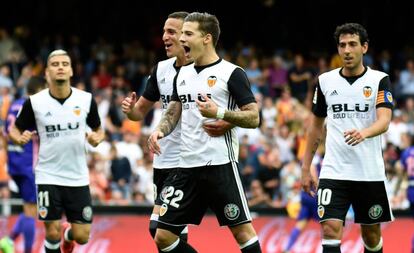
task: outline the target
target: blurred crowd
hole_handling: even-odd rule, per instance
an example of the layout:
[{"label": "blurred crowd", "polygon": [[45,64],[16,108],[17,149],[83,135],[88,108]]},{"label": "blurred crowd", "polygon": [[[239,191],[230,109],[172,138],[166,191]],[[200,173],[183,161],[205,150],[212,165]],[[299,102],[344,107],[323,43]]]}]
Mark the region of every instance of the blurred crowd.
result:
[{"label": "blurred crowd", "polygon": [[[47,37],[34,41],[30,36],[30,28],[18,26],[13,32],[0,28],[0,124],[1,128],[12,100],[24,96],[26,83],[31,76],[43,76],[47,56],[52,50],[60,48],[67,50],[71,56],[74,73],[72,86],[92,92],[97,103],[102,124],[107,134],[106,140],[96,148],[89,147],[88,163],[90,171],[90,186],[92,195],[96,204],[123,205],[152,205],[154,198],[152,180],[152,155],[148,150],[146,140],[161,117],[161,109],[158,104],[142,122],[130,122],[121,111],[121,101],[133,91],[142,94],[150,70],[158,60],[164,59],[162,41],[155,37],[152,45],[144,45],[137,40],[120,43],[111,43],[102,38],[87,45],[76,35]],[[300,197],[300,164],[306,143],[306,130],[311,114],[311,100],[315,83],[319,74],[342,65],[341,61],[331,48],[325,52],[293,52],[288,49],[276,49],[272,52],[264,52],[252,44],[246,45],[241,42],[231,49],[219,48],[220,56],[243,67],[251,83],[251,88],[261,108],[261,123],[258,129],[238,129],[240,141],[240,171],[250,206],[283,208],[298,202]],[[409,206],[405,192],[407,184],[400,161],[400,153],[413,144],[411,140],[414,134],[414,48],[407,47],[397,52],[370,49],[364,58],[365,65],[389,73],[393,85],[392,89],[397,102],[389,130],[383,137],[383,147],[387,178],[387,188],[393,209],[405,209]],[[6,137],[2,136],[0,144],[0,195],[7,198],[13,188],[7,175]]]}]

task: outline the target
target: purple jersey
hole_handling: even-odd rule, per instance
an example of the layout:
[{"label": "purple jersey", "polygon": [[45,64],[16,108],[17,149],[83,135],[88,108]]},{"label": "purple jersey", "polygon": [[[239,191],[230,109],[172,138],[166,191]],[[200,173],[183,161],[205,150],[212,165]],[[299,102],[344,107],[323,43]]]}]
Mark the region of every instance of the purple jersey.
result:
[{"label": "purple jersey", "polygon": [[[16,145],[10,140],[8,142],[8,171],[11,176],[16,175],[29,174],[33,174],[34,162],[37,156],[38,145],[38,141],[29,141],[26,145],[22,146]],[[16,119],[17,115],[21,109],[26,99],[27,98],[21,98],[14,101],[10,107],[8,113],[5,125],[5,133],[8,134],[12,125],[13,125]]]},{"label": "purple jersey", "polygon": [[409,186],[407,190],[407,192],[408,200],[412,203],[414,203],[414,146],[412,146],[406,149],[403,152],[400,159],[405,171],[406,171],[408,178]]}]

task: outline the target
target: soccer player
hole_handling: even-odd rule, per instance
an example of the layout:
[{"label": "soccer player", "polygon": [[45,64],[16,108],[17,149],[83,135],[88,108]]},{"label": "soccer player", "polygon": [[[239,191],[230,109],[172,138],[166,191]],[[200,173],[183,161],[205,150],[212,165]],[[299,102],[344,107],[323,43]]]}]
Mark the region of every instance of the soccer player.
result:
[{"label": "soccer player", "polygon": [[[166,53],[169,59],[161,61],[155,66],[149,79],[143,94],[138,100],[134,92],[122,102],[122,110],[127,115],[130,120],[138,121],[143,119],[156,102],[161,99],[163,111],[165,111],[171,99],[173,88],[173,81],[176,74],[180,67],[192,63],[191,59],[187,59],[184,54],[184,50],[179,41],[181,34],[181,29],[185,18],[189,12],[175,12],[170,14],[165,22],[163,30],[163,37]],[[157,222],[159,215],[159,210],[162,203],[160,199],[160,195],[164,181],[172,168],[177,168],[179,164],[180,146],[180,125],[178,125],[170,135],[160,141],[160,145],[162,149],[162,154],[154,156],[153,166],[154,168],[154,191],[156,194],[155,203],[150,220],[150,235],[154,238],[157,226]],[[212,136],[220,136],[233,126],[226,121],[220,120],[209,123],[204,126],[207,132]],[[188,229],[186,226],[181,233],[180,238],[187,241],[187,235]]]},{"label": "soccer player", "polygon": [[[23,146],[16,145],[9,139],[7,148],[8,152],[8,172],[18,187],[20,195],[23,200],[23,213],[20,214],[9,236],[1,240],[9,243],[4,243],[4,247],[12,248],[13,244],[9,240],[14,240],[22,233],[24,237],[24,245],[25,253],[31,253],[35,235],[35,220],[37,212],[36,201],[36,190],[34,172],[34,165],[37,158],[38,139],[29,140],[29,142]],[[5,125],[5,133],[8,134],[16,119],[17,114],[18,114],[27,98],[23,97],[13,102],[9,109]],[[40,77],[31,77],[26,85],[27,95],[32,95],[46,88],[46,80]],[[7,249],[0,247],[0,249],[7,252]]]},{"label": "soccer player", "polygon": [[[37,203],[39,219],[44,222],[46,230],[45,253],[60,252],[61,230],[61,218],[63,211],[70,225],[63,230],[64,238],[62,248],[63,252],[72,252],[74,247],[74,241],[80,244],[86,244],[89,239],[92,217],[91,198],[89,188],[89,177],[85,150],[86,140],[93,146],[97,146],[104,138],[104,133],[101,127],[96,103],[90,93],[79,90],[70,86],[70,78],[73,74],[70,57],[65,50],[55,50],[48,55],[47,65],[45,73],[49,88],[29,97],[23,105],[22,109],[10,131],[10,136],[15,144],[23,145],[30,141],[35,131],[30,129],[36,128],[40,141],[38,162],[35,168],[35,180],[37,187]],[[87,131],[87,125],[93,130]]]},{"label": "soccer player", "polygon": [[[287,244],[283,252],[286,253],[290,252],[290,251],[301,234],[306,227],[310,220],[320,221],[317,212],[317,200],[316,196],[312,196],[302,190],[301,193],[301,199],[300,201],[301,205],[299,213],[296,222],[295,226],[292,230]],[[313,160],[310,168],[311,172],[311,177],[312,175],[314,181],[318,180],[319,175],[322,164],[323,158],[323,152],[317,152]],[[321,150],[321,147],[317,150]]]},{"label": "soccer player", "polygon": [[[405,174],[408,178],[407,196],[410,203],[410,207],[413,217],[414,215],[414,136],[411,136],[411,146],[404,150],[404,151],[401,156],[400,160],[405,172]],[[411,245],[411,252],[414,252],[414,236],[413,234]]]},{"label": "soccer player", "polygon": [[302,185],[304,190],[313,195],[317,182],[312,179],[309,169],[312,158],[322,138],[323,126],[326,118],[327,124],[326,150],[320,175],[317,193],[318,197],[318,213],[322,227],[323,235],[322,244],[324,253],[340,252],[341,237],[346,214],[351,204],[355,213],[355,222],[361,224],[361,232],[366,252],[382,252],[383,238],[382,240],[380,223],[394,220],[390,207],[385,188],[385,172],[381,146],[381,134],[387,131],[391,119],[393,104],[390,81],[387,74],[379,71],[373,70],[363,64],[363,55],[368,51],[368,34],[364,27],[355,23],[347,23],[337,27],[334,35],[337,45],[338,52],[343,62],[343,67],[324,73],[319,76],[313,99],[313,118],[308,134],[306,149],[302,167]]},{"label": "soccer player", "polygon": [[259,242],[252,224],[247,202],[238,172],[238,140],[235,128],[231,129],[222,136],[214,137],[209,136],[203,129],[203,122],[222,119],[237,126],[247,128],[256,128],[259,123],[258,107],[251,91],[249,82],[244,71],[239,67],[220,58],[217,54],[215,49],[220,33],[219,22],[215,16],[207,13],[194,12],[188,15],[184,21],[180,40],[185,50],[186,57],[194,60],[193,64],[181,67],[174,81],[174,91],[167,109],[156,129],[150,136],[148,142],[150,150],[159,155],[163,153],[157,140],[167,136],[176,128],[177,123],[181,118],[180,161],[179,168],[173,170],[167,177],[160,197],[163,202],[160,208],[160,215],[155,240],[158,247],[163,252],[179,253],[196,252],[190,245],[178,238],[179,233],[186,224],[199,224],[208,206],[215,212],[221,226],[229,227],[242,252],[246,253],[261,252]]}]

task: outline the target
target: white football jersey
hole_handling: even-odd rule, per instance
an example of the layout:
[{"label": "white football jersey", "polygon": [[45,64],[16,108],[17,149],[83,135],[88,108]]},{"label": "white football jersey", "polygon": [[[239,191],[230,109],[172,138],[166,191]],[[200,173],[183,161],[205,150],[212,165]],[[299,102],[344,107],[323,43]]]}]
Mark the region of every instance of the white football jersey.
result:
[{"label": "white football jersey", "polygon": [[313,100],[313,111],[316,116],[323,117],[327,117],[327,126],[326,151],[320,175],[320,178],[329,179],[364,181],[381,181],[385,180],[385,174],[384,161],[382,156],[381,141],[381,135],[367,139],[355,146],[346,144],[344,136],[345,131],[353,129],[361,129],[366,128],[373,124],[376,119],[376,108],[381,107],[393,108],[393,100],[389,85],[389,79],[386,73],[374,70],[367,67],[365,72],[361,75],[357,77],[346,78],[340,73],[340,69],[335,69],[319,76],[319,83],[316,88]]},{"label": "white football jersey", "polygon": [[[163,113],[165,111],[171,99],[173,91],[173,84],[174,78],[177,73],[177,68],[175,67],[176,57],[175,57],[162,61],[158,62],[157,67],[155,71],[147,83],[147,85],[143,95],[146,99],[153,101],[157,101],[161,99]],[[181,124],[179,121],[176,127],[171,134],[159,140],[161,151],[161,155],[154,155],[153,166],[154,168],[159,169],[178,168],[179,163],[181,136]]]},{"label": "white football jersey", "polygon": [[235,110],[244,105],[255,101],[247,78],[243,70],[239,67],[222,59],[216,62],[206,66],[199,67],[192,64],[181,68],[177,76],[174,84],[175,90],[172,100],[180,101],[182,105],[181,126],[181,140],[180,167],[188,168],[212,165],[219,165],[228,163],[232,161],[238,161],[239,144],[236,129],[231,129],[222,136],[216,137],[211,137],[206,133],[202,127],[204,121],[209,120],[215,120],[205,118],[201,115],[197,106],[196,100],[203,100],[202,94],[207,95],[211,99],[220,107],[230,110]]},{"label": "white football jersey", "polygon": [[87,128],[86,119],[90,109],[92,96],[91,94],[72,87],[72,93],[63,104],[59,103],[55,98],[51,97],[48,88],[34,95],[30,96],[30,100],[33,110],[40,142],[39,156],[38,163],[35,168],[36,184],[48,184],[68,186],[84,186],[89,184],[89,174],[86,159],[86,130]]}]

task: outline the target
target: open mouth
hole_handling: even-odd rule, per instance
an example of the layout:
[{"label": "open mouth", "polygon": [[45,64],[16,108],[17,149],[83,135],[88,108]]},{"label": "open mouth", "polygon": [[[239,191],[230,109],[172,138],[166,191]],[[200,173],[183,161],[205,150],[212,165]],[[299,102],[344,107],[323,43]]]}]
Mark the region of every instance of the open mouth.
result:
[{"label": "open mouth", "polygon": [[186,46],[183,46],[185,52],[185,56],[189,56],[191,50],[190,47]]},{"label": "open mouth", "polygon": [[171,44],[165,44],[165,49],[167,49],[171,47],[173,45]]}]

